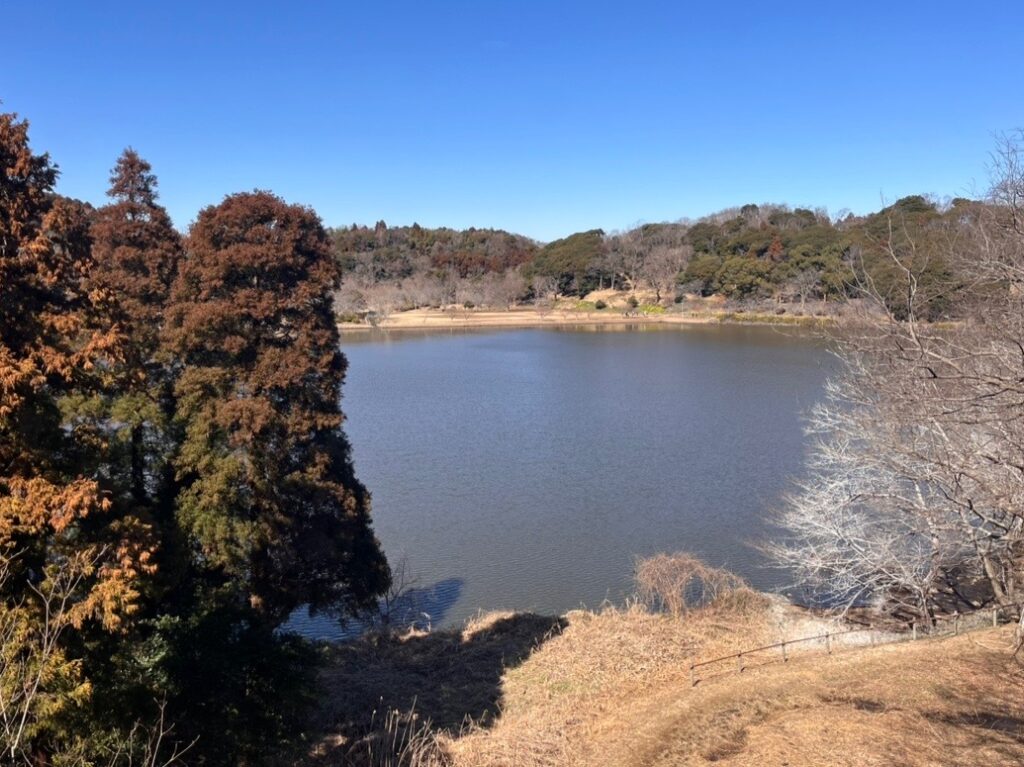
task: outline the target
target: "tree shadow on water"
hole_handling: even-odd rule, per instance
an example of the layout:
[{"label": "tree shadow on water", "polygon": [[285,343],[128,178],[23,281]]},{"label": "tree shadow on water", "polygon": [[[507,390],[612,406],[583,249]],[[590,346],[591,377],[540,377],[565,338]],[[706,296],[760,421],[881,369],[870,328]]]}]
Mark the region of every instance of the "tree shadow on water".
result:
[{"label": "tree shadow on water", "polygon": [[442,623],[461,595],[465,583],[462,579],[451,578],[442,580],[428,587],[408,587],[381,600],[379,610],[370,615],[346,619],[340,623],[336,617],[311,615],[302,607],[293,614],[283,629],[287,632],[292,632],[311,640],[338,641],[346,642],[360,638],[368,632],[385,629],[400,630],[410,629],[425,630]]},{"label": "tree shadow on water", "polygon": [[457,602],[461,595],[464,583],[462,579],[451,578],[442,580],[428,587],[416,587],[405,589],[382,605],[381,619],[377,620],[377,625],[398,629],[414,628],[420,630],[430,630],[432,626],[441,624],[450,610]]},{"label": "tree shadow on water", "polygon": [[498,715],[502,694],[502,677],[505,670],[521,664],[543,642],[561,632],[565,625],[564,618],[531,614],[497,613],[470,622],[466,629],[449,629],[427,632],[417,630],[372,632],[354,641],[339,643],[330,648],[322,679],[324,697],[319,728],[324,736],[349,744],[375,730],[388,710],[406,713],[414,710],[420,722],[428,721],[433,729],[456,731],[469,720],[486,727]]}]

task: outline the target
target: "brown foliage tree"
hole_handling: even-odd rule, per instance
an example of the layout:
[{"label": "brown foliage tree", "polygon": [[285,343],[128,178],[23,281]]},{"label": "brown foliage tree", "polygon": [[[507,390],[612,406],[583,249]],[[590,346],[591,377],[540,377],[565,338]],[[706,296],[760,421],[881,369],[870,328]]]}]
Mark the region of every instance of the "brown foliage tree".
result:
[{"label": "brown foliage tree", "polygon": [[228,589],[274,625],[304,602],[319,610],[337,611],[369,605],[388,585],[387,565],[369,524],[369,494],[354,475],[349,446],[341,429],[340,390],[346,366],[331,308],[331,295],[339,280],[326,233],[314,212],[261,191],[228,196],[220,205],[203,209],[189,234],[189,257],[183,262],[174,288],[169,315],[168,348],[180,362],[177,417],[185,433],[176,466],[183,489],[178,498],[178,520],[198,553],[197,565],[210,584]]},{"label": "brown foliage tree", "polygon": [[[30,639],[46,634],[35,630],[53,620],[46,596],[72,583],[63,600],[62,617],[78,634],[120,632],[137,608],[142,576],[152,571],[149,532],[137,519],[119,512],[104,495],[98,479],[83,469],[84,438],[75,425],[63,422],[60,400],[94,385],[121,356],[121,337],[104,321],[109,305],[107,294],[87,287],[90,268],[86,213],[82,205],[55,197],[51,191],[58,172],[46,155],[33,154],[28,144],[27,124],[11,114],[0,114],[0,555],[7,566],[0,593],[5,625],[18,625],[26,638],[22,650],[29,659],[46,650]],[[24,708],[27,725],[19,730],[20,747],[43,757],[67,737],[58,723],[70,703],[88,697],[89,687],[82,674],[53,671],[40,677],[40,706]],[[0,703],[11,700],[11,689],[0,689]],[[65,670],[75,663],[74,654],[66,654]]]},{"label": "brown foliage tree", "polygon": [[169,368],[157,360],[163,317],[176,269],[183,252],[181,239],[164,208],[157,203],[157,181],[149,164],[130,148],[120,156],[111,176],[108,194],[115,201],[96,211],[91,229],[95,265],[91,273],[91,284],[118,297],[118,318],[125,335],[124,360],[113,373],[113,390],[99,402],[90,403],[91,413],[100,414],[110,438],[107,458],[118,486],[129,490],[134,504],[146,504],[154,494],[167,451],[166,426],[172,408]]}]

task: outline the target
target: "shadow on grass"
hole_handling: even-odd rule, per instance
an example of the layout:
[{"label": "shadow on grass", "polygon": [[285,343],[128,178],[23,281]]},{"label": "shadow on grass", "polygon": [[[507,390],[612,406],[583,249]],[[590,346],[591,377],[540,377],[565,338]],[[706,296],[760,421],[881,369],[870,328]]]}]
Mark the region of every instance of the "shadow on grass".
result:
[{"label": "shadow on grass", "polygon": [[540,644],[559,633],[566,625],[563,618],[526,614],[503,614],[479,620],[476,627],[429,632],[375,633],[350,642],[336,644],[326,650],[326,663],[322,675],[323,702],[318,727],[324,737],[337,742],[340,747],[372,732],[389,709],[405,713],[415,710],[419,722],[429,721],[432,729],[456,731],[469,720],[487,727],[498,714],[502,695],[501,682],[504,671],[523,662]]}]

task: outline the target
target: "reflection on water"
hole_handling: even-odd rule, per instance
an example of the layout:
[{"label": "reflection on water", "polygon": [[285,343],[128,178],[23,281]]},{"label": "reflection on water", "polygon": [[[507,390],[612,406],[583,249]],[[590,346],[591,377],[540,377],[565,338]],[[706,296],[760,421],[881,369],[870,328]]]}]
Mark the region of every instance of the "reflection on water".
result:
[{"label": "reflection on water", "polygon": [[[805,445],[799,416],[819,398],[832,359],[815,340],[768,327],[643,325],[524,330],[378,333],[342,337],[350,365],[343,401],[357,472],[373,493],[374,525],[392,563],[406,557],[418,583],[430,584],[407,610],[428,613],[433,626],[461,621],[481,609],[528,609],[551,614],[620,597],[627,591],[634,556],[685,549],[739,572],[761,588],[779,585],[779,574],[765,568],[748,543],[764,535],[766,517],[801,469]],[[339,635],[335,625],[306,622],[302,630],[315,635]]]}]

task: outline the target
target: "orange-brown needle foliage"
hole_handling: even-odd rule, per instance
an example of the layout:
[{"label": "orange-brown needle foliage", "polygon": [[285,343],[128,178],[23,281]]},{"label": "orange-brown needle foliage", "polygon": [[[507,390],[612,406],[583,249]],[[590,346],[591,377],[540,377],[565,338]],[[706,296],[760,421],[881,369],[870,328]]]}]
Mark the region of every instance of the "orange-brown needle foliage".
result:
[{"label": "orange-brown needle foliage", "polygon": [[124,359],[110,370],[111,386],[90,401],[78,403],[78,414],[103,428],[108,436],[105,454],[112,479],[121,491],[129,491],[133,504],[150,505],[156,495],[167,493],[164,467],[170,447],[166,424],[171,410],[171,369],[157,359],[165,309],[176,270],[183,253],[181,239],[164,208],[157,203],[157,181],[149,164],[130,148],[122,154],[112,172],[108,194],[114,201],[96,211],[90,231],[94,264],[90,277],[90,284],[117,297],[117,319],[124,334]]},{"label": "orange-brown needle foliage", "polygon": [[196,559],[209,581],[223,584],[274,625],[303,603],[329,612],[368,604],[388,585],[387,565],[369,524],[369,495],[353,474],[349,446],[341,429],[340,390],[346,368],[329,299],[339,279],[327,236],[315,212],[263,192],[230,195],[221,204],[201,211],[188,237],[188,257],[182,262],[172,296],[166,345],[182,370],[176,386],[177,418],[185,434],[175,463],[182,488],[178,498],[178,519],[199,555]]},{"label": "orange-brown needle foliage", "polygon": [[[82,205],[52,195],[57,172],[47,156],[33,154],[28,143],[27,124],[10,114],[0,114],[0,561],[5,573],[0,589],[0,616],[7,625],[17,625],[23,638],[19,657],[57,665],[44,672],[24,716],[33,726],[21,729],[22,736],[36,738],[36,746],[56,736],[55,718],[63,712],[59,697],[78,700],[89,687],[76,666],[45,629],[60,620],[80,631],[121,632],[137,608],[141,577],[152,571],[150,538],[146,526],[114,508],[96,478],[82,469],[82,447],[76,430],[63,422],[59,404],[63,398],[89,388],[123,355],[120,329],[106,321],[109,295],[88,285],[90,267],[87,216]],[[7,675],[0,674],[0,697],[24,682],[15,666],[3,665]],[[46,596],[62,592],[58,616]]]}]

